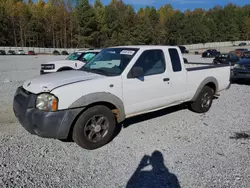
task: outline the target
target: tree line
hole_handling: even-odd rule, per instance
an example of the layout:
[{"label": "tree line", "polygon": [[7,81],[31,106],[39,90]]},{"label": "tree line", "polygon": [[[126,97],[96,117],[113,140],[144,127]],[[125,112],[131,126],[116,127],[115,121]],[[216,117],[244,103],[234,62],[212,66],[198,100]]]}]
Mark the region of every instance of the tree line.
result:
[{"label": "tree line", "polygon": [[42,47],[63,48],[97,47],[101,47],[117,45],[150,44],[175,45],[225,41],[250,40],[250,5],[241,6],[237,6],[231,3],[223,7],[216,6],[208,10],[204,10],[199,8],[182,12],[173,8],[170,4],[166,4],[158,9],[148,6],[135,11],[132,5],[125,4],[122,0],[112,0],[109,4],[104,6],[100,0],[95,0],[94,5],[90,4],[88,0],[49,0],[45,2],[41,0],[34,2],[31,0],[26,1],[20,0],[0,0],[0,46]]}]

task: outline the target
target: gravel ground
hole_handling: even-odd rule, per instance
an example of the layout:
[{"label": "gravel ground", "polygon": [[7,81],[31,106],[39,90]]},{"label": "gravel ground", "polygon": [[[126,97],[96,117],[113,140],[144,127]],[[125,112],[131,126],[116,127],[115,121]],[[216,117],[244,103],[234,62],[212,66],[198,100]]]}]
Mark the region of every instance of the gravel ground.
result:
[{"label": "gravel ground", "polygon": [[[2,107],[0,113],[0,187],[93,187],[97,188],[138,187],[144,183],[144,187],[186,187],[190,188],[199,187],[228,187],[247,188],[250,184],[250,169],[249,165],[250,155],[250,141],[249,110],[250,102],[249,98],[250,86],[233,84],[230,90],[222,92],[220,98],[214,101],[212,108],[207,114],[196,114],[184,108],[176,107],[141,116],[128,120],[119,134],[111,143],[97,150],[89,151],[82,149],[73,143],[67,143],[52,139],[44,139],[27,133],[18,123],[12,112],[12,100],[15,90],[24,80],[39,74],[39,64],[51,60],[65,58],[61,56],[0,56],[0,103]],[[191,61],[201,61],[195,56],[190,56]],[[246,133],[236,135],[234,133]],[[150,159],[149,163],[145,162]]]}]

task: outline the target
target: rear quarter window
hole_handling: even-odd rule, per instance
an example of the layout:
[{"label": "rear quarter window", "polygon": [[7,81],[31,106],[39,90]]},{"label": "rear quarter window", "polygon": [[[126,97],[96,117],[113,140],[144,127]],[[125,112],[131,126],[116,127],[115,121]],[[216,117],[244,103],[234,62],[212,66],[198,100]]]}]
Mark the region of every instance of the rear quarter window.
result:
[{"label": "rear quarter window", "polygon": [[182,68],[180,59],[178,51],[175,49],[173,48],[168,50],[169,52],[170,57],[173,71],[176,72],[182,71]]}]

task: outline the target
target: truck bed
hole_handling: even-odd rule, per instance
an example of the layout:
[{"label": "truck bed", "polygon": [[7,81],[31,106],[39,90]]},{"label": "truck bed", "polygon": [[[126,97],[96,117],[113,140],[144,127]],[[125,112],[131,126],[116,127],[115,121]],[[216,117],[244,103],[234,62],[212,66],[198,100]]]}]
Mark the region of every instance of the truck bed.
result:
[{"label": "truck bed", "polygon": [[216,79],[218,83],[218,92],[222,90],[228,86],[230,77],[230,69],[231,71],[230,65],[224,64],[203,63],[202,63],[197,63],[187,62],[189,63],[185,63],[184,65],[187,71],[188,79],[188,86],[189,90],[195,92],[199,85],[201,83],[196,81],[199,80],[201,81],[205,79],[206,78],[216,78]]},{"label": "truck bed", "polygon": [[209,69],[223,67],[228,66],[230,65],[224,64],[220,64],[206,63],[190,62],[186,63],[184,63],[184,65],[187,71],[192,71],[196,70]]}]

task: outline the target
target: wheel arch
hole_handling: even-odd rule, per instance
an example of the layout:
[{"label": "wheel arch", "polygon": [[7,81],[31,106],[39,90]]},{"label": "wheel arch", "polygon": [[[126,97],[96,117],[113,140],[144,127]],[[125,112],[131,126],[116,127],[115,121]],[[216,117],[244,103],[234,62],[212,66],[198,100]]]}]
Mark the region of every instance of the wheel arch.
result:
[{"label": "wheel arch", "polygon": [[69,106],[69,108],[73,108],[84,107],[84,109],[83,111],[91,107],[98,105],[103,105],[108,107],[115,115],[118,123],[122,122],[125,118],[125,112],[123,103],[120,98],[110,93],[106,92],[96,92],[98,93],[93,93],[86,95],[83,96],[74,102]]},{"label": "wheel arch", "polygon": [[101,105],[103,105],[109,108],[115,115],[117,123],[119,123],[125,120],[125,115],[123,103],[119,98],[114,95],[110,93],[104,92],[100,92],[98,93],[94,93],[83,96],[74,102],[68,107],[71,108],[80,108],[84,107],[77,115],[70,126],[68,134],[68,139],[71,139],[72,137],[73,129],[76,122],[79,117],[88,109],[94,106]]},{"label": "wheel arch", "polygon": [[64,66],[60,68],[56,71],[58,72],[66,70],[73,70],[73,68],[68,66]]},{"label": "wheel arch", "polygon": [[218,82],[216,78],[212,77],[208,77],[202,81],[196,91],[191,101],[195,101],[204,87],[207,86],[213,89],[214,90],[214,94],[217,93],[219,85],[218,86]]}]

